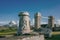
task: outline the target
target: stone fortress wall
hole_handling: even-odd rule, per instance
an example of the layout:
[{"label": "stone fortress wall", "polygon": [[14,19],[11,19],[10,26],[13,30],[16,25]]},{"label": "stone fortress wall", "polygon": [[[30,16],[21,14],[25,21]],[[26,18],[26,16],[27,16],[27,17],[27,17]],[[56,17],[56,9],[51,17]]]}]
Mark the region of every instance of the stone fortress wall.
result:
[{"label": "stone fortress wall", "polygon": [[44,35],[38,35],[34,36],[28,36],[22,37],[23,36],[19,37],[21,36],[10,37],[4,38],[0,38],[0,40],[44,40]]}]

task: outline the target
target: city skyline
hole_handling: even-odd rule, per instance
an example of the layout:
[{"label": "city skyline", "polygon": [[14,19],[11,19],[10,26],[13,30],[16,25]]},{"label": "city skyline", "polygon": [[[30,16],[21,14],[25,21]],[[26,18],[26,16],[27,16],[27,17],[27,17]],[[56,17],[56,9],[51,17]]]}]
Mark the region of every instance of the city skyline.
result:
[{"label": "city skyline", "polygon": [[30,16],[30,19],[33,20],[34,19],[34,15],[36,12],[40,12],[43,17],[42,20],[43,24],[45,22],[47,22],[46,16],[47,17],[51,15],[54,16],[56,20],[60,20],[59,18],[60,16],[60,0],[0,0],[0,24],[3,23],[1,24],[5,23],[9,23],[7,22],[14,20],[14,21],[18,21],[19,20],[18,16],[19,12],[24,11],[25,11],[29,12]]}]

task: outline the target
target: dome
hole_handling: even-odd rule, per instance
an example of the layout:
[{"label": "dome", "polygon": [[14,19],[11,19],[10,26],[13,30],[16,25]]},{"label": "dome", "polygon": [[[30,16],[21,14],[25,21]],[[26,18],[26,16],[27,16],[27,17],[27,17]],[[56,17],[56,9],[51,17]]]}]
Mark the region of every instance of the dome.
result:
[{"label": "dome", "polygon": [[14,21],[11,22],[14,24],[16,24],[16,22]]},{"label": "dome", "polygon": [[39,16],[41,16],[41,14],[42,13],[38,12],[34,15]]},{"label": "dome", "polygon": [[14,21],[10,21],[9,25],[10,24],[12,24],[16,25],[16,22]]},{"label": "dome", "polygon": [[20,11],[19,16],[28,16],[30,14],[27,12],[21,12]]}]

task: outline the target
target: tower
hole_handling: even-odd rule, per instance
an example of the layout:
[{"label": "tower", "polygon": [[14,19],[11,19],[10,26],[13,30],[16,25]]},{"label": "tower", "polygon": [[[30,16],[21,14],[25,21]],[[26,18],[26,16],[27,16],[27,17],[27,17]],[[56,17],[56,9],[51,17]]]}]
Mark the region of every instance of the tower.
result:
[{"label": "tower", "polygon": [[49,16],[48,19],[48,27],[53,28],[54,26],[54,17],[53,16]]},{"label": "tower", "polygon": [[20,12],[18,16],[19,16],[19,31],[18,29],[19,33],[23,34],[28,33],[30,33],[30,29],[29,20],[29,13],[27,12]]},{"label": "tower", "polygon": [[34,15],[35,19],[35,28],[38,29],[41,27],[41,14],[38,12]]}]

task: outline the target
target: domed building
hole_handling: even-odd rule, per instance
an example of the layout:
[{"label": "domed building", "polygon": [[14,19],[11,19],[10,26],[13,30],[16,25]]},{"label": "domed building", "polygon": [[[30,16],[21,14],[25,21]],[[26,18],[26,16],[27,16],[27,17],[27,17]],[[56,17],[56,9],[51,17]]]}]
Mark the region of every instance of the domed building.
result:
[{"label": "domed building", "polygon": [[17,24],[15,21],[10,21],[9,24],[10,27],[14,27],[18,25]]}]

